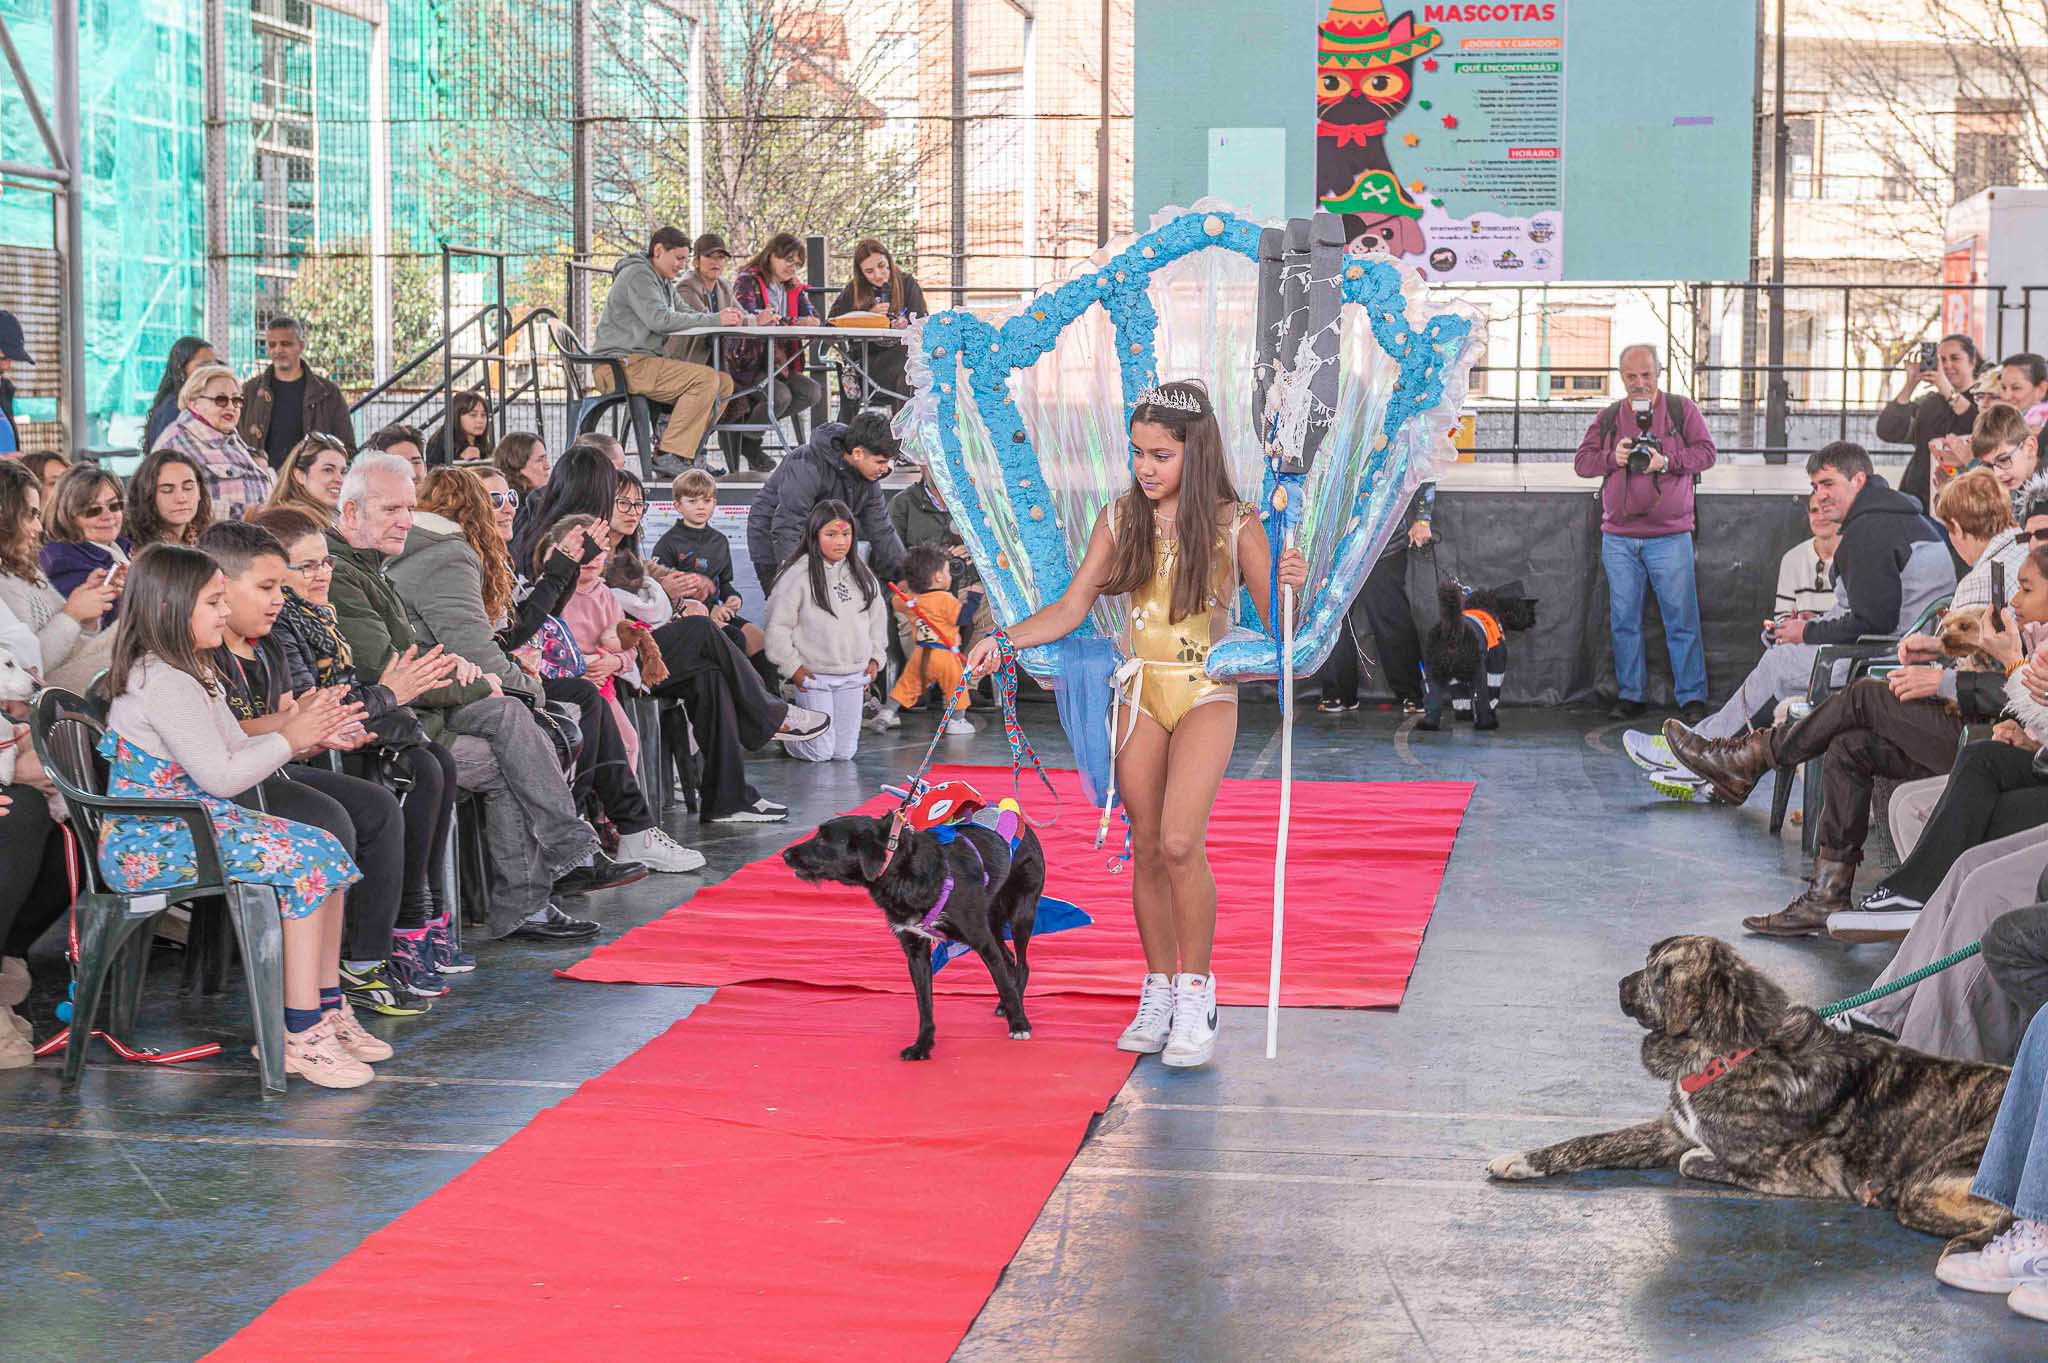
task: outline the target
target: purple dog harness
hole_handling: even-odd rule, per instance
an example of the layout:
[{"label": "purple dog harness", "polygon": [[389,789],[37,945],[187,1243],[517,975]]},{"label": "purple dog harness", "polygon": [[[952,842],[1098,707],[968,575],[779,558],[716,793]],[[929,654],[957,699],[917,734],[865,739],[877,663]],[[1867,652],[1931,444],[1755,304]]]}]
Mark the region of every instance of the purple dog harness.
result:
[{"label": "purple dog harness", "polygon": [[[1018,841],[1021,819],[1016,811],[1008,809],[984,810],[962,823],[942,826],[931,830],[942,846],[956,842],[964,843],[975,855],[983,887],[987,887],[989,878],[985,859],[972,839],[962,836],[965,827],[980,827],[1005,838],[1014,852]],[[935,941],[942,940],[936,925],[946,909],[955,886],[955,878],[949,873],[944,879],[937,900],[912,931]]]}]

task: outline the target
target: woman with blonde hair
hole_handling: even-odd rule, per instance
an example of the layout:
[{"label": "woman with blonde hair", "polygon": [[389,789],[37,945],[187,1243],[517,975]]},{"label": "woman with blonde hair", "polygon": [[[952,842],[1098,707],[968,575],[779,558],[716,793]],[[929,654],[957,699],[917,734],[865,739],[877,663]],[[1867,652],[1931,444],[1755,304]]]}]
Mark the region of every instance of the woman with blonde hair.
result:
[{"label": "woman with blonde hair", "polygon": [[292,509],[308,515],[324,528],[330,528],[336,524],[340,491],[349,462],[348,452],[337,438],[320,433],[311,433],[294,446],[278,469],[276,486],[263,504],[263,510]]},{"label": "woman with blonde hair", "polygon": [[193,459],[203,472],[205,486],[217,519],[239,519],[246,511],[264,504],[275,480],[265,457],[248,446],[236,429],[244,406],[243,389],[232,370],[220,364],[195,367],[180,389],[180,413],[163,432],[151,453],[170,448]]}]

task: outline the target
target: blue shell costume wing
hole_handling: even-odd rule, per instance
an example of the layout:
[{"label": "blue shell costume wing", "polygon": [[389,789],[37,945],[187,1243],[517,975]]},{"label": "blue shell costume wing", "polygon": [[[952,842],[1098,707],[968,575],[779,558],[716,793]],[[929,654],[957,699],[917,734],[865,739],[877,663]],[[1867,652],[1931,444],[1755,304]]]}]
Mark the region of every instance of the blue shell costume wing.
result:
[{"label": "blue shell costume wing", "polygon": [[[1275,548],[1289,535],[1308,559],[1310,585],[1298,617],[1293,671],[1311,674],[1334,648],[1349,603],[1395,528],[1462,406],[1475,343],[1472,313],[1429,305],[1417,273],[1383,258],[1352,256],[1342,262],[1337,404],[1313,460],[1279,513],[1271,504],[1277,471],[1252,418],[1261,225],[1212,204],[1160,214],[1151,230],[1102,255],[1069,281],[994,321],[963,311],[940,312],[916,325],[908,339],[915,396],[897,417],[897,432],[947,502],[1001,623],[1014,624],[1064,593],[1101,511],[1131,487],[1128,418],[1138,396],[1163,378],[1202,380],[1210,392],[1240,494],[1264,490],[1260,508]],[[1095,800],[1102,796],[1111,756],[1106,721],[1125,603],[1100,599],[1086,624],[1066,641],[1026,651],[1023,666],[1054,689],[1077,762]],[[1207,670],[1220,681],[1278,676],[1280,641],[1242,601],[1235,628],[1211,650]]]}]

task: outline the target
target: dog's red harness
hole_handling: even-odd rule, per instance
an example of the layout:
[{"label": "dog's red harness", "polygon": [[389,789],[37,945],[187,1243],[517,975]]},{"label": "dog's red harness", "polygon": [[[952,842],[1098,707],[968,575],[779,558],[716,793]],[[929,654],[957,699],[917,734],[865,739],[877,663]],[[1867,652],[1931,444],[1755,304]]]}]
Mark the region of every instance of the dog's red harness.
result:
[{"label": "dog's red harness", "polygon": [[1684,1075],[1678,1081],[1681,1091],[1688,1095],[1696,1094],[1729,1072],[1753,1054],[1757,1047],[1752,1046],[1724,1055],[1714,1057],[1699,1071]]}]

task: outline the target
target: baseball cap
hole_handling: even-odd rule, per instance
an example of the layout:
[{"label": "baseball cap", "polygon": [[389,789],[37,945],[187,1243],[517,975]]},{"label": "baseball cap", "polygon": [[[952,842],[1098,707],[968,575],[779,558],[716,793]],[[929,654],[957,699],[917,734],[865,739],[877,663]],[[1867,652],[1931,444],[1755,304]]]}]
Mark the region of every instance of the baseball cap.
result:
[{"label": "baseball cap", "polygon": [[707,232],[697,237],[692,247],[693,255],[700,257],[715,255],[722,255],[730,258],[731,253],[723,238],[715,233]]},{"label": "baseball cap", "polygon": [[11,312],[0,311],[0,354],[13,361],[28,364],[35,363],[26,349],[23,329],[19,321]]}]

